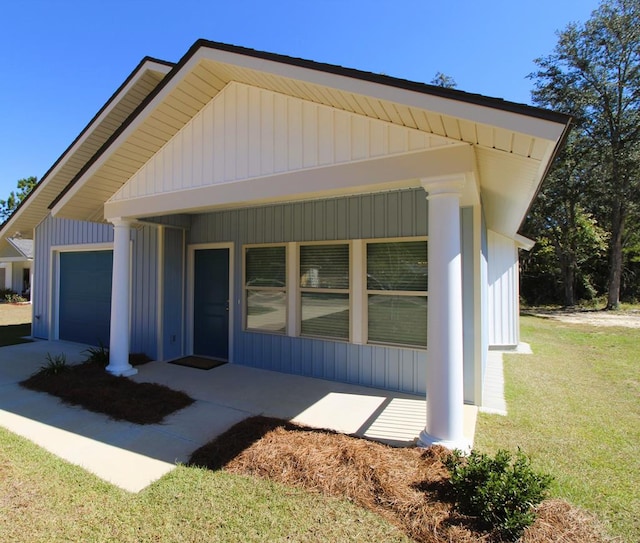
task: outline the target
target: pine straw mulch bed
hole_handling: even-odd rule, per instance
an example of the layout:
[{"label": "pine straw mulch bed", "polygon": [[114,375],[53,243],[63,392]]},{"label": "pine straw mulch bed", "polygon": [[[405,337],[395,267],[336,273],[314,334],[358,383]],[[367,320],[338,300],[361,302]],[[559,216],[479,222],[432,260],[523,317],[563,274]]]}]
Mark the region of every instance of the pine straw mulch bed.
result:
[{"label": "pine straw mulch bed", "polygon": [[[414,448],[394,448],[378,443],[329,431],[307,428],[283,420],[264,417],[253,417],[241,422],[193,453],[189,464],[216,470],[222,469],[232,473],[257,476],[333,497],[345,498],[379,514],[398,527],[417,542],[432,543],[455,542],[497,542],[495,534],[479,531],[470,518],[457,514],[447,498],[448,473],[442,462],[448,453],[445,448],[435,447],[425,450]],[[521,541],[528,543],[558,542],[601,543],[609,540],[593,517],[561,500],[547,500],[539,506],[537,521],[525,533]]]},{"label": "pine straw mulch bed", "polygon": [[124,377],[117,377],[107,372],[102,364],[86,362],[78,365],[69,366],[63,371],[54,375],[48,375],[44,372],[38,372],[20,383],[25,388],[50,394],[56,396],[66,403],[80,406],[91,411],[105,414],[116,420],[123,420],[138,424],[158,424],[168,415],[192,404],[194,400],[185,393],[154,383],[139,383]]}]

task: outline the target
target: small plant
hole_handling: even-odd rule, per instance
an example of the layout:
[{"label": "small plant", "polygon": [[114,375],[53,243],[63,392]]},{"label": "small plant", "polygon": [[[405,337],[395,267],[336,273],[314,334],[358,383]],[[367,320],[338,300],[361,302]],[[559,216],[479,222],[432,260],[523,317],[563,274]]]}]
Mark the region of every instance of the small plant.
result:
[{"label": "small plant", "polygon": [[89,362],[96,363],[102,365],[106,367],[109,362],[109,351],[101,341],[99,341],[99,346],[89,348],[82,352],[87,353],[87,357],[85,362]]},{"label": "small plant", "polygon": [[8,303],[23,303],[28,301],[27,299],[20,295],[16,293],[8,293],[10,294],[5,294],[5,301]]},{"label": "small plant", "polygon": [[46,356],[47,363],[40,368],[40,373],[44,375],[57,375],[67,370],[68,366],[66,361],[66,357],[64,353],[52,356],[49,352]]},{"label": "small plant", "polygon": [[550,476],[535,472],[531,467],[529,458],[519,450],[513,462],[511,454],[504,450],[499,450],[494,457],[472,451],[468,458],[458,451],[454,451],[445,461],[445,465],[449,471],[452,496],[459,511],[464,514],[477,517],[483,528],[496,530],[502,538],[513,541],[517,540],[528,526],[532,524],[535,518],[533,508],[542,501],[552,480]]}]

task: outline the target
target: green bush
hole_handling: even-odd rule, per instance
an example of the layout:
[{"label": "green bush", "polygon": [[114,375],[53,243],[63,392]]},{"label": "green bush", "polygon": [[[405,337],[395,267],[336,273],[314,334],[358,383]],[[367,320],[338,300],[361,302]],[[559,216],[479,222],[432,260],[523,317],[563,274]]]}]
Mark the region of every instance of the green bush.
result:
[{"label": "green bush", "polygon": [[39,373],[46,375],[56,375],[61,373],[67,370],[68,368],[65,354],[60,354],[52,356],[49,352],[46,356],[47,363],[41,367]]},{"label": "green bush", "polygon": [[87,357],[85,362],[94,363],[105,366],[106,367],[109,363],[109,351],[101,341],[99,341],[99,347],[91,347],[82,352],[87,353]]},{"label": "green bush", "polygon": [[552,480],[550,476],[535,472],[530,465],[530,459],[519,450],[513,462],[509,451],[499,450],[494,457],[472,451],[468,457],[456,450],[445,460],[445,465],[449,471],[452,496],[459,511],[464,514],[476,517],[483,528],[496,531],[503,539],[515,541],[521,536],[525,528],[533,523],[535,516],[533,508],[542,501]]}]

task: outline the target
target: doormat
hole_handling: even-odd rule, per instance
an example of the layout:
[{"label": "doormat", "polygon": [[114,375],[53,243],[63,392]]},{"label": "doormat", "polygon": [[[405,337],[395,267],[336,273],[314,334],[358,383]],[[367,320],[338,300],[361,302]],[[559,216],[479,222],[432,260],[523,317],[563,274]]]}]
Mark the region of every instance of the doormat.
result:
[{"label": "doormat", "polygon": [[228,362],[220,360],[201,357],[191,355],[193,356],[188,356],[169,362],[171,364],[195,368],[205,370],[209,370],[225,364]]}]

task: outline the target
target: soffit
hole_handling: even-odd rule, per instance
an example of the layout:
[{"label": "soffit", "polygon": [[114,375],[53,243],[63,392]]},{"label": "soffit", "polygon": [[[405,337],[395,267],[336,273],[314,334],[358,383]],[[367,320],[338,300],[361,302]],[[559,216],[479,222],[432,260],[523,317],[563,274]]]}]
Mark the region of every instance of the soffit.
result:
[{"label": "soffit", "polygon": [[[565,123],[535,117],[524,114],[388,86],[279,62],[202,48],[188,59],[128,126],[110,144],[107,150],[54,203],[53,212],[62,217],[85,220],[103,220],[103,204],[193,117],[213,98],[232,81],[264,89],[447,138],[453,141],[470,143],[479,151],[486,150],[491,157],[480,170],[480,184],[483,197],[491,210],[497,210],[506,201],[502,191],[517,187],[505,197],[511,206],[515,205],[521,221],[540,183],[550,159],[566,128]],[[486,219],[495,230],[512,232],[514,219],[507,221],[509,225],[491,224],[495,216],[492,211]],[[506,173],[500,158],[516,159]],[[495,218],[498,223],[502,218],[498,213]]]},{"label": "soffit", "polygon": [[11,237],[18,233],[25,238],[31,238],[35,227],[49,214],[49,205],[67,185],[81,170],[148,95],[153,91],[171,68],[153,61],[146,61],[141,66],[138,73],[132,74],[128,84],[113,96],[106,106],[89,124],[76,140],[42,178],[27,199],[5,223],[0,231],[0,237]]}]

